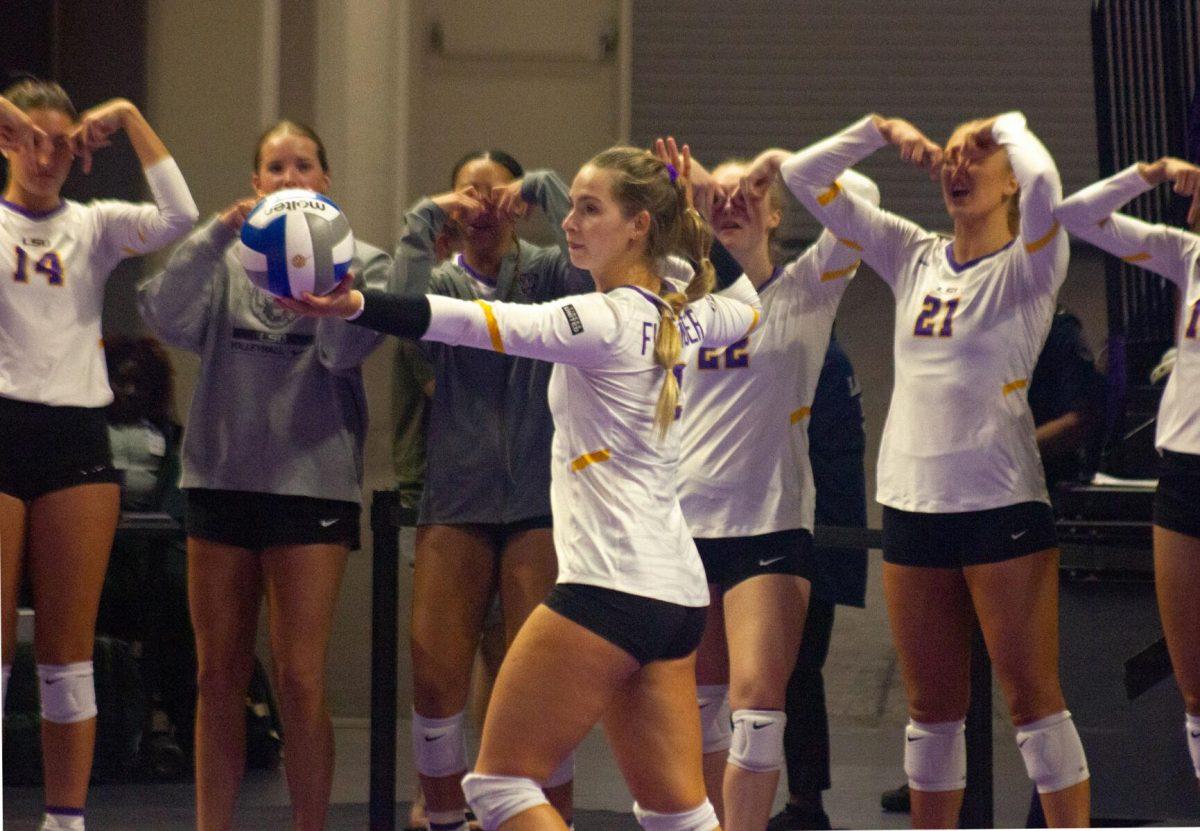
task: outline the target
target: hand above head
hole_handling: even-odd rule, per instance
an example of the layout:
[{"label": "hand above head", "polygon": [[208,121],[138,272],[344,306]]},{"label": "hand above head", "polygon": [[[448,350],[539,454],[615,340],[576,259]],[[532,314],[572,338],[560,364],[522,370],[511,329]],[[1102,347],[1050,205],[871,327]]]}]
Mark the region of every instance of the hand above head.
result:
[{"label": "hand above head", "polygon": [[52,144],[46,133],[36,126],[25,112],[0,95],[0,150],[16,151],[24,149],[33,151],[40,161],[52,152]]},{"label": "hand above head", "polygon": [[494,187],[491,191],[490,201],[495,207],[497,215],[500,220],[515,220],[527,216],[530,208],[530,203],[525,200],[522,193],[523,179],[518,179],[506,185]]},{"label": "hand above head", "polygon": [[451,221],[457,223],[469,223],[486,211],[491,194],[486,197],[478,192],[474,186],[470,186],[461,190],[450,191],[430,198],[436,205],[443,210]]},{"label": "hand above head", "polygon": [[257,204],[257,198],[247,198],[236,201],[218,215],[219,221],[232,231],[236,233],[240,231],[247,218]]},{"label": "hand above head", "polygon": [[1200,167],[1183,160],[1172,157],[1163,157],[1153,163],[1142,163],[1138,165],[1139,172],[1148,183],[1154,185],[1171,182],[1174,192],[1182,196],[1190,196],[1192,200],[1187,216],[1187,223],[1193,227],[1200,218]]},{"label": "hand above head", "polygon": [[274,301],[282,307],[302,316],[315,317],[347,318],[359,312],[363,307],[364,299],[362,293],[352,288],[355,278],[353,274],[347,274],[330,293],[321,296],[304,292],[301,299],[276,297]]},{"label": "hand above head", "polygon": [[902,119],[873,116],[874,124],[886,141],[899,147],[901,158],[919,168],[927,171],[931,179],[935,179],[940,174],[944,159],[944,151],[940,146],[929,139],[911,123]]},{"label": "hand above head", "polygon": [[92,165],[92,153],[96,150],[110,145],[112,135],[121,130],[125,125],[125,119],[136,109],[132,103],[124,99],[112,99],[84,112],[81,116],[77,126],[70,135],[69,139],[74,155],[81,158],[83,173],[90,174]]},{"label": "hand above head", "polygon": [[754,200],[761,200],[765,198],[774,179],[778,174],[783,163],[789,156],[788,151],[776,148],[772,148],[763,151],[749,163],[737,190],[746,198]]},{"label": "hand above head", "polygon": [[714,205],[725,198],[724,192],[716,183],[707,169],[691,156],[690,145],[684,144],[681,149],[674,137],[656,139],[652,152],[658,159],[676,171],[676,181],[681,182],[688,202],[688,206],[696,209],[706,221],[710,222]]},{"label": "hand above head", "polygon": [[1000,145],[996,140],[993,133],[996,117],[969,122],[960,132],[952,145],[948,145],[944,153],[943,164],[953,176],[964,166],[970,162],[979,160],[1000,149]]}]

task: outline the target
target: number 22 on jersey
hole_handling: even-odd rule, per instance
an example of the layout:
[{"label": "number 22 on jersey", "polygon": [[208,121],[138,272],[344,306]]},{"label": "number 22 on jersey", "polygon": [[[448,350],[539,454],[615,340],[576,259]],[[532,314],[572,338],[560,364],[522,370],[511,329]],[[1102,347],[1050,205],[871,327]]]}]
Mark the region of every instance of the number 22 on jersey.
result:
[{"label": "number 22 on jersey", "polygon": [[[60,286],[64,284],[64,273],[59,255],[56,251],[48,251],[33,263],[33,270],[46,276],[49,284],[53,286]],[[13,278],[16,283],[29,283],[29,277],[28,272],[31,258],[24,248],[16,245],[15,250],[17,263]]]},{"label": "number 22 on jersey", "polygon": [[959,298],[943,300],[933,295],[926,295],[923,301],[923,308],[917,318],[914,328],[914,335],[918,337],[952,337],[953,331],[953,318],[960,302]]}]

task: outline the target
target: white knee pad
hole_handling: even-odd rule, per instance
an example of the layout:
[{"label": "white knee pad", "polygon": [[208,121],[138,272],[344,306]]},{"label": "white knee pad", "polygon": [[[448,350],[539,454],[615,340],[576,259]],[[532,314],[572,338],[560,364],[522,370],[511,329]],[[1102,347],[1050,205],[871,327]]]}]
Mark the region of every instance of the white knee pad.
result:
[{"label": "white knee pad", "polygon": [[910,720],[905,731],[904,767],[910,788],[927,792],[942,792],[964,789],[966,782],[966,766],[965,719],[950,722],[926,723]]},{"label": "white knee pad", "polygon": [[1069,712],[1065,710],[1018,728],[1016,735],[1016,740],[1024,760],[1028,775],[1035,784],[1039,793],[1049,793],[1059,791],[1086,780],[1090,775],[1080,739]]},{"label": "white knee pad", "polygon": [[786,716],[781,710],[750,710],[740,709],[732,713],[733,737],[728,761],[750,772],[768,772],[780,769],[784,763],[783,740]]},{"label": "white knee pad", "polygon": [[468,769],[465,739],[463,731],[464,712],[444,718],[426,718],[413,710],[412,735],[413,754],[417,770],[423,775],[429,777],[441,777],[460,774]]},{"label": "white knee pad", "polygon": [[547,779],[541,784],[545,788],[551,788],[561,786],[574,779],[575,765],[575,755],[572,751],[555,769]]},{"label": "white knee pad", "polygon": [[89,660],[61,665],[37,665],[40,686],[41,715],[44,720],[55,723],[73,723],[87,720],[97,715],[94,681],[93,662]]},{"label": "white knee pad", "polygon": [[532,808],[548,803],[539,784],[531,779],[523,777],[470,773],[462,778],[462,787],[467,800],[484,831],[494,831],[505,821]]},{"label": "white knee pad", "polygon": [[692,810],[669,814],[657,813],[643,808],[635,802],[633,808],[634,815],[641,827],[647,831],[711,831],[720,825],[712,804],[707,800]]},{"label": "white knee pad", "polygon": [[1198,780],[1200,777],[1200,715],[1196,715],[1186,714],[1185,729],[1187,733],[1187,741],[1190,754]]},{"label": "white knee pad", "polygon": [[703,753],[707,754],[730,749],[732,738],[732,728],[727,695],[728,685],[701,685],[697,687],[697,695],[700,713],[703,747]]}]

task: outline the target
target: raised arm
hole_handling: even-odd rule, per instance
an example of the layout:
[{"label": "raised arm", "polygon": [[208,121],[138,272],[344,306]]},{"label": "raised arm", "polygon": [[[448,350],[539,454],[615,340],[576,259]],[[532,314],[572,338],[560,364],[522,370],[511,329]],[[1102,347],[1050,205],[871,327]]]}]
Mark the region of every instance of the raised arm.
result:
[{"label": "raised arm", "polygon": [[1200,192],[1200,168],[1169,156],[1152,163],[1136,164],[1106,179],[1091,185],[1064,200],[1055,211],[1056,217],[1068,231],[1107,252],[1167,278],[1181,287],[1186,286],[1190,271],[1200,254],[1200,236],[1162,224],[1153,224],[1116,212],[1122,205],[1164,182],[1172,182],[1178,191],[1194,195]]},{"label": "raised arm", "polygon": [[421,200],[406,214],[404,232],[395,251],[390,289],[394,292],[413,295],[428,293],[431,284],[433,269],[438,263],[438,238],[448,227],[450,223],[468,221],[484,209],[483,202],[472,187],[462,191],[451,191]]},{"label": "raised arm", "polygon": [[[805,287],[817,298],[836,305],[850,280],[855,274],[862,260],[862,251],[840,238],[828,230],[824,230],[815,243],[793,261],[785,266],[785,273],[812,281]],[[877,207],[880,200],[880,192],[873,180],[853,170],[845,170],[839,179],[840,184],[849,194]]]},{"label": "raised arm", "polygon": [[1062,186],[1055,162],[1044,146],[1028,128],[1024,114],[1014,111],[973,123],[966,131],[962,143],[955,146],[946,161],[947,166],[953,166],[960,158],[1001,148],[1005,150],[1020,190],[1020,221],[1019,236],[1026,252],[1036,257],[1053,258],[1056,254],[1065,255],[1066,239],[1060,233],[1060,226],[1053,213],[1062,200]]},{"label": "raised arm", "polygon": [[110,144],[112,135],[122,130],[126,133],[144,171],[154,202],[153,206],[107,201],[99,203],[103,224],[103,240],[116,257],[136,256],[156,250],[176,240],[192,228],[198,218],[198,210],[178,166],[161,140],[136,107],[125,99],[113,99],[83,113],[70,138],[73,151],[83,159],[83,172],[90,173],[93,152]]},{"label": "raised arm", "polygon": [[894,283],[898,251],[926,234],[918,225],[881,209],[841,182],[847,169],[889,143],[897,144],[908,161],[924,169],[932,169],[940,164],[940,149],[905,121],[867,116],[839,133],[793,154],[778,150],[765,151],[755,161],[749,178],[760,180],[778,170],[788,188],[820,223],[847,246],[857,251],[890,284]]}]

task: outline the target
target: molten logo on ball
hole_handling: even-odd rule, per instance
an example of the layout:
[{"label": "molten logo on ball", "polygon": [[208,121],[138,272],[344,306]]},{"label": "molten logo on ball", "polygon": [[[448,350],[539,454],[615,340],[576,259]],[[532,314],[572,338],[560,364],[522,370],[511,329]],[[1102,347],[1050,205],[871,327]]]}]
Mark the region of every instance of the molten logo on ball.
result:
[{"label": "molten logo on ball", "polygon": [[251,212],[242,228],[239,255],[248,277],[255,286],[276,296],[300,298],[304,292],[321,295],[333,290],[349,269],[354,251],[354,239],[347,219],[334,203],[322,194],[300,189],[284,189],[267,196]]}]

